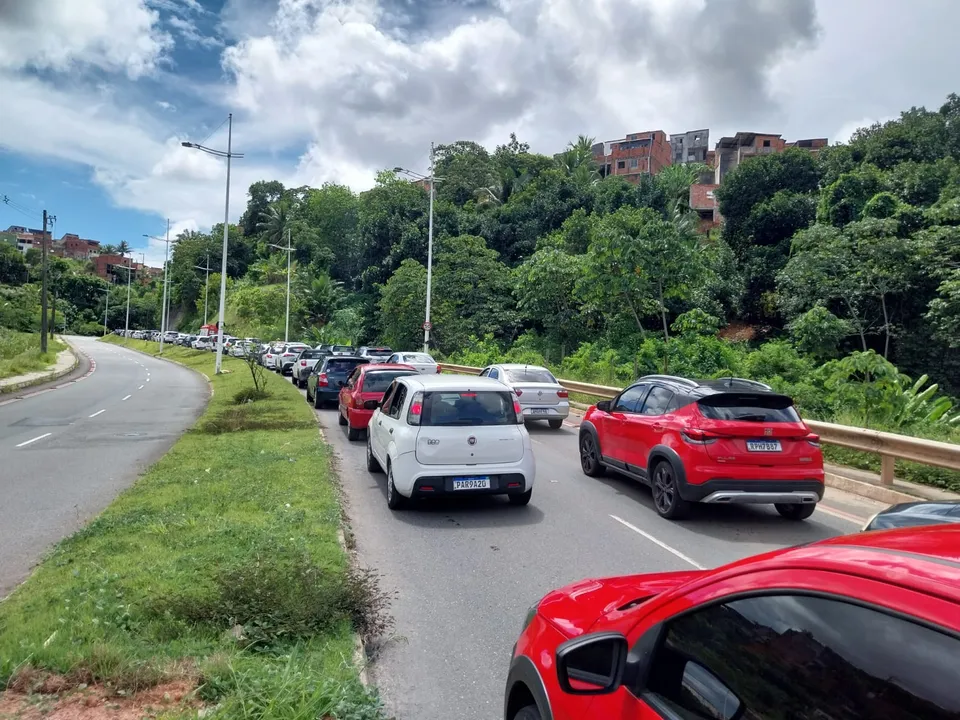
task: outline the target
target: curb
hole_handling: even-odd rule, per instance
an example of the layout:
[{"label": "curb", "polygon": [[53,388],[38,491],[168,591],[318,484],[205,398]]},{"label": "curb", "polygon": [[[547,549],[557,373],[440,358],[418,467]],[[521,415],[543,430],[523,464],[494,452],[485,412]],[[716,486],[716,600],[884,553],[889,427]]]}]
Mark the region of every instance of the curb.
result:
[{"label": "curb", "polygon": [[863,481],[857,480],[830,472],[825,472],[825,485],[845,492],[892,505],[902,503],[924,501],[928,499],[913,495],[890,488]]},{"label": "curb", "polygon": [[66,346],[66,350],[70,352],[73,357],[73,362],[71,366],[65,370],[52,372],[50,374],[19,383],[7,385],[0,388],[0,395],[4,395],[17,392],[24,389],[54,381],[63,377],[73,372],[79,364],[78,352],[66,341],[62,340]]}]

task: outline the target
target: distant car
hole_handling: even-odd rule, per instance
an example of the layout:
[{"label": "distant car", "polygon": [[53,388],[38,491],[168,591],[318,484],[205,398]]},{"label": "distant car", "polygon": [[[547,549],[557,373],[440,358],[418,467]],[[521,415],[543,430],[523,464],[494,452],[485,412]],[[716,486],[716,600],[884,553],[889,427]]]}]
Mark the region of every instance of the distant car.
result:
[{"label": "distant car", "polygon": [[325,351],[308,348],[300,353],[294,361],[291,371],[291,380],[297,387],[302,389],[306,387],[309,374],[317,363],[330,355]]},{"label": "distant car", "polygon": [[346,345],[331,345],[331,355],[356,356],[356,351],[352,346]]},{"label": "distant car", "polygon": [[284,345],[275,362],[275,369],[282,375],[286,375],[291,372],[293,363],[298,355],[303,351],[312,348],[302,343],[289,343]]},{"label": "distant car", "polygon": [[329,404],[334,404],[338,402],[340,390],[347,382],[357,367],[369,363],[369,359],[352,356],[329,356],[315,366],[308,377],[306,394],[308,402],[312,402],[317,409]]},{"label": "distant car", "polygon": [[429,354],[421,352],[395,352],[385,362],[392,364],[403,364],[412,366],[421,374],[439,374],[441,371],[441,367]]},{"label": "distant car", "polygon": [[546,420],[551,428],[559,430],[569,414],[569,393],[557,380],[548,369],[540,366],[515,364],[502,364],[488,367],[481,372],[481,376],[490,377],[498,380],[511,388],[519,398],[526,421]]},{"label": "distant car", "polygon": [[960,501],[945,500],[945,501],[912,502],[895,504],[876,514],[863,526],[862,531],[867,531],[905,527],[960,523]]},{"label": "distant car", "polygon": [[282,351],[283,343],[271,343],[262,355],[262,363],[265,368],[273,370],[277,369],[276,367],[279,354]]},{"label": "distant car", "polygon": [[340,389],[338,402],[339,420],[340,425],[348,426],[348,440],[358,440],[367,428],[369,421],[391,383],[398,377],[418,374],[411,366],[371,363],[358,366],[344,387]]},{"label": "distant car", "polygon": [[410,499],[446,495],[477,495],[506,494],[513,505],[526,505],[532,497],[536,468],[530,437],[524,425],[521,407],[515,395],[499,382],[492,379],[466,376],[426,376],[418,374],[396,378],[369,422],[367,437],[367,467],[372,472],[382,469],[386,474],[388,508],[396,510],[406,505]]},{"label": "distant car", "polygon": [[357,354],[362,357],[366,357],[370,359],[371,363],[385,363],[393,353],[392,349],[386,346],[367,346],[360,348]]},{"label": "distant car", "polygon": [[956,720],[960,713],[960,526],[941,526],[849,535],[768,552],[716,568],[583,579],[547,593],[528,610],[509,662],[502,714],[505,720],[654,720],[865,720],[869,719]]},{"label": "distant car", "polygon": [[809,519],[824,494],[824,469],[819,437],[811,432],[797,412],[790,397],[773,392],[767,385],[737,378],[699,381],[664,375],[642,377],[611,400],[600,402],[588,409],[580,425],[579,444],[582,471],[589,476],[599,476],[608,468],[651,486],[655,511],[667,519],[680,519],[688,513],[693,503],[722,504],[773,504],[780,515],[791,520]]}]

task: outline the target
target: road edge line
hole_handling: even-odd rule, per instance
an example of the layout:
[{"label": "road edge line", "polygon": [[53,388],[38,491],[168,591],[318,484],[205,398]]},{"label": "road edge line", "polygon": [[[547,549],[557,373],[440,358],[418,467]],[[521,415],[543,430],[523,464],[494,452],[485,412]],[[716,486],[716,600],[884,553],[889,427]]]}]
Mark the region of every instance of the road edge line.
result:
[{"label": "road edge line", "polygon": [[611,514],[609,517],[635,532],[665,550],[696,568],[700,570],[707,570],[705,566],[701,565],[688,556],[625,520],[617,516]]}]

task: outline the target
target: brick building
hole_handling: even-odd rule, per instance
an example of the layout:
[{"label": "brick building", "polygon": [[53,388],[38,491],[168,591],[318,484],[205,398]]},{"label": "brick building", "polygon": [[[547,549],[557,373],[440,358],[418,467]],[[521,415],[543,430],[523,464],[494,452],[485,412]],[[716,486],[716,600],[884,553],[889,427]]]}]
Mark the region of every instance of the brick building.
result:
[{"label": "brick building", "polygon": [[81,260],[86,260],[94,258],[100,254],[100,243],[94,240],[84,239],[75,234],[67,233],[62,237],[60,241],[54,241],[54,247],[56,251],[58,244],[62,252],[62,256],[70,259]]},{"label": "brick building", "polygon": [[828,138],[806,139],[788,143],[778,134],[767,134],[748,132],[738,132],[735,136],[721,138],[716,145],[714,160],[714,183],[720,184],[729,172],[737,168],[743,159],[755,156],[782,152],[790,148],[798,148],[807,150],[815,154],[828,145]]},{"label": "brick building", "polygon": [[715,192],[719,186],[715,184],[694,184],[690,186],[689,207],[699,215],[699,230],[705,233],[720,225],[721,219]]},{"label": "brick building", "polygon": [[643,174],[655,175],[661,170],[672,163],[672,150],[667,135],[661,130],[629,134],[623,139],[597,143],[592,147],[593,155],[603,177],[614,175],[625,177],[628,181],[637,182]]},{"label": "brick building", "polygon": [[710,151],[709,146],[709,129],[702,129],[679,134],[671,134],[670,139],[672,158],[672,164],[700,163],[707,164],[707,155]]}]

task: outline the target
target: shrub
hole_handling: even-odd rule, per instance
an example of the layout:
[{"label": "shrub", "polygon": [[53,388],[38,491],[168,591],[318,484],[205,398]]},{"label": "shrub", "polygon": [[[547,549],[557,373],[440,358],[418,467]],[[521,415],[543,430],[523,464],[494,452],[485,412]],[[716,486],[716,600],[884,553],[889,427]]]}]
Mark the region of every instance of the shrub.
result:
[{"label": "shrub", "polygon": [[270,394],[265,390],[255,387],[248,387],[240,390],[235,393],[232,399],[233,405],[242,405],[269,398]]}]

